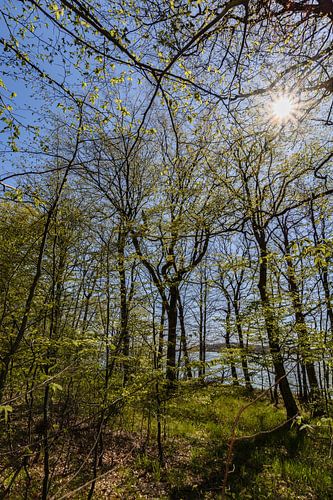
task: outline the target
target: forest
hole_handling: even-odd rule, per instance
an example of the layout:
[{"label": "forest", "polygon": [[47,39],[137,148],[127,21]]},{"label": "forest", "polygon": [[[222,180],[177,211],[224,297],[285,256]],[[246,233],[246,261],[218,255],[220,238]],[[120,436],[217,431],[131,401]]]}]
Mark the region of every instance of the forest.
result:
[{"label": "forest", "polygon": [[13,500],[112,499],[220,499],[333,500],[333,170],[332,128],[333,124],[333,0],[2,0],[0,7],[0,338],[0,498]]}]

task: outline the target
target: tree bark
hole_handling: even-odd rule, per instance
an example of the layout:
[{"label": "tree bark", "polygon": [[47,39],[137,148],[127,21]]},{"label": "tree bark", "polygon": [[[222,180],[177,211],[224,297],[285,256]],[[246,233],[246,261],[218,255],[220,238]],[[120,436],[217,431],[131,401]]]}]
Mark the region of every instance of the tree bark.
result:
[{"label": "tree bark", "polygon": [[170,286],[168,306],[167,310],[168,324],[167,353],[166,377],[170,388],[175,385],[176,379],[176,344],[177,322],[178,311],[177,310],[177,286],[173,285],[175,286]]},{"label": "tree bark", "polygon": [[125,386],[128,380],[130,367],[129,366],[130,339],[128,327],[128,310],[127,291],[126,280],[125,257],[125,250],[126,236],[122,227],[119,227],[117,246],[118,256],[117,254],[120,292],[120,320],[121,330],[120,334],[122,346],[123,362],[123,382]]},{"label": "tree bark", "polygon": [[190,361],[188,351],[185,325],[184,312],[182,301],[180,295],[179,290],[177,290],[178,294],[178,303],[179,319],[181,330],[181,345],[183,352],[184,356],[185,370],[187,378],[190,379],[192,378],[192,373],[190,365]]},{"label": "tree bark", "polygon": [[300,351],[302,361],[305,367],[310,387],[310,398],[314,400],[318,397],[319,386],[313,362],[307,360],[307,352],[310,348],[308,340],[309,336],[301,301],[299,288],[296,279],[295,269],[290,251],[290,247],[286,231],[284,235],[285,239],[285,254],[287,266],[287,272],[289,288],[295,316],[295,321],[296,329],[298,334]]},{"label": "tree bark", "polygon": [[[226,343],[226,348],[229,349],[231,348],[230,342],[231,330],[231,306],[229,297],[226,297],[227,301],[226,320],[226,335],[225,339]],[[232,359],[230,363],[231,368],[231,372],[233,385],[239,385],[238,380],[237,373],[234,361]]]},{"label": "tree bark", "polygon": [[260,252],[259,273],[259,280],[258,285],[264,317],[270,350],[277,379],[281,394],[286,410],[288,419],[294,418],[299,412],[296,402],[291,390],[285,369],[279,341],[279,337],[278,326],[274,315],[273,310],[267,290],[267,246],[263,230],[256,230],[255,233]]},{"label": "tree bark", "polygon": [[249,390],[253,390],[251,383],[247,361],[244,343],[242,326],[241,323],[238,299],[236,298],[234,302],[234,309],[236,322],[236,326],[238,335],[241,352],[241,360],[242,368],[244,376],[246,388]]}]

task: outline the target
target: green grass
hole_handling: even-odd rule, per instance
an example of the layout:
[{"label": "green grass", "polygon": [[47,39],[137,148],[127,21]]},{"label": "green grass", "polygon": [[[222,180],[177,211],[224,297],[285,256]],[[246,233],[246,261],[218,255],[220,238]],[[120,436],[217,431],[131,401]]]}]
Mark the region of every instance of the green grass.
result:
[{"label": "green grass", "polygon": [[[166,437],[164,444],[166,463],[165,467],[160,467],[156,458],[141,457],[139,466],[149,470],[155,480],[164,482],[169,492],[169,498],[180,499],[220,498],[228,442],[236,415],[241,408],[252,401],[257,394],[250,394],[241,388],[216,385],[200,386],[188,383],[181,386],[178,392],[166,405],[165,414]],[[333,470],[332,461],[329,457],[329,438],[328,431],[313,424],[312,431],[306,434],[291,430],[281,429],[271,434],[261,435],[235,444],[233,460],[233,472],[229,475],[228,488],[228,497],[238,499],[333,499]],[[268,399],[263,398],[247,408],[242,415],[237,426],[236,437],[251,436],[261,431],[273,429],[285,421],[285,413],[283,409],[272,406]],[[152,423],[152,437],[156,428]]]}]

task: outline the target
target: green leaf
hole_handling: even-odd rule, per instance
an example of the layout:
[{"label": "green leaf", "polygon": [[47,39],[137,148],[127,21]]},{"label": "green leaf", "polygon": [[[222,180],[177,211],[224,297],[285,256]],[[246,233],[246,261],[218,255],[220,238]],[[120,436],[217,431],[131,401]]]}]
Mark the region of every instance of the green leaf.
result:
[{"label": "green leaf", "polygon": [[0,405],[0,413],[4,413],[5,422],[7,423],[8,419],[8,413],[12,412],[13,410],[13,408],[9,405]]},{"label": "green leaf", "polygon": [[63,389],[63,388],[60,384],[56,383],[50,383],[49,388],[50,386],[51,392],[52,390],[55,394],[58,391],[62,391]]}]

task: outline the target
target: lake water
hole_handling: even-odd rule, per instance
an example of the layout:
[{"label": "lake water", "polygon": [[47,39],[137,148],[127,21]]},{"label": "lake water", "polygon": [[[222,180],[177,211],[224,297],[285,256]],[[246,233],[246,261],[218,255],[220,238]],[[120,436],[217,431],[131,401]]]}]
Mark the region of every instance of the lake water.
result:
[{"label": "lake water", "polygon": [[[226,363],[220,353],[211,351],[213,352],[206,352],[206,360],[205,379],[218,379],[223,380],[224,383],[232,383],[232,380],[230,364]],[[275,375],[273,367],[269,363],[265,366],[254,361],[251,361],[249,356],[248,365],[252,386],[255,388],[264,390],[267,389],[274,384]],[[298,385],[297,382],[296,363],[292,360],[285,360],[285,368],[288,373],[288,379],[292,390],[296,393]],[[240,385],[241,384],[245,384],[241,363],[236,364],[236,370]],[[199,352],[190,353],[190,360],[194,365],[199,359]],[[194,367],[192,370],[194,376],[198,376],[199,371],[199,367]]]}]

